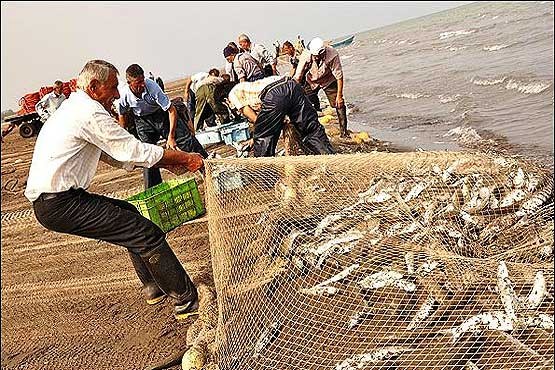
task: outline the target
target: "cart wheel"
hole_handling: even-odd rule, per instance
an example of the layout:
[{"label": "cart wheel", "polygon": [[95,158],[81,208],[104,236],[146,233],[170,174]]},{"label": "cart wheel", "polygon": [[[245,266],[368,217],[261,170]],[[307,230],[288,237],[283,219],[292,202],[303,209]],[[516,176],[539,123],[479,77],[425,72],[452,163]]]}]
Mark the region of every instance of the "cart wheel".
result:
[{"label": "cart wheel", "polygon": [[34,133],[38,134],[40,131],[43,125],[42,121],[36,119],[32,121],[31,120],[31,125],[32,125],[34,129]]},{"label": "cart wheel", "polygon": [[35,128],[32,124],[26,123],[24,123],[20,125],[19,130],[20,135],[24,138],[31,138],[35,133]]}]

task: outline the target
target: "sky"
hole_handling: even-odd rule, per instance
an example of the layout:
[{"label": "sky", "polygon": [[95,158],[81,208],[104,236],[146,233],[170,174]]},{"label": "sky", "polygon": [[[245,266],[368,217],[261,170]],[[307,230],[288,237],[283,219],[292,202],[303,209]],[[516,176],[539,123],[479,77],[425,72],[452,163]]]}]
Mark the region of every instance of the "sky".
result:
[{"label": "sky", "polygon": [[64,81],[76,77],[86,62],[92,59],[104,59],[114,64],[122,74],[131,63],[139,63],[147,73],[151,71],[168,82],[194,73],[225,65],[222,50],[229,41],[236,41],[238,34],[245,33],[254,41],[270,47],[274,41],[295,40],[298,34],[307,42],[315,36],[330,39],[376,28],[467,4],[471,2],[453,1],[387,2],[383,1],[315,2],[112,2],[93,1],[65,2],[1,1],[1,110],[17,110],[19,98],[25,94],[37,91],[42,86],[50,86],[57,79]]}]

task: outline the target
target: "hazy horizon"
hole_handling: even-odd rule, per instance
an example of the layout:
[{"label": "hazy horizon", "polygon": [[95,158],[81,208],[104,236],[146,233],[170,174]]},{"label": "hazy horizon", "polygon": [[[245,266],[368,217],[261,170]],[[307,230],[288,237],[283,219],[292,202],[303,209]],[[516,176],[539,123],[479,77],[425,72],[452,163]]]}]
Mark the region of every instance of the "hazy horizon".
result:
[{"label": "hazy horizon", "polygon": [[[224,65],[222,50],[229,41],[235,41],[240,32],[248,34],[254,42],[261,42],[269,48],[274,41],[295,40],[298,34],[307,41],[316,36],[329,39],[377,28],[471,3],[470,1],[422,2],[266,2],[259,3],[245,2],[186,2],[131,3],[127,2],[22,2],[8,1],[2,3],[1,13],[2,21],[2,95],[1,110],[17,110],[19,97],[37,90],[42,86],[50,86],[56,78],[66,81],[77,76],[83,65],[90,59],[104,59],[114,64],[122,73],[129,64],[136,63],[167,81],[182,78],[193,73]],[[232,21],[246,16],[247,22]]]}]

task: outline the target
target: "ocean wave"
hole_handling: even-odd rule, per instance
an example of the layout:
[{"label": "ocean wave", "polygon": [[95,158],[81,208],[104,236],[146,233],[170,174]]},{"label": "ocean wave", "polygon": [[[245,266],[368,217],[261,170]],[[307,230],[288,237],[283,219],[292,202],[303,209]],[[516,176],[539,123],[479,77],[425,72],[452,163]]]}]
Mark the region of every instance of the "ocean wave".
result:
[{"label": "ocean wave", "polygon": [[385,95],[387,96],[399,98],[412,99],[425,98],[430,97],[430,95],[422,93],[404,93],[396,94],[394,93],[392,94],[389,93]]},{"label": "ocean wave", "polygon": [[467,126],[463,127],[464,126],[459,126],[452,129],[442,136],[447,137],[455,136],[455,139],[460,142],[466,144],[474,144],[479,142],[484,139],[477,133],[475,129]]},{"label": "ocean wave", "polygon": [[462,96],[458,94],[457,94],[453,96],[447,95],[440,95],[438,96],[440,103],[442,103],[443,104],[457,101]]},{"label": "ocean wave", "polygon": [[508,90],[516,90],[521,93],[526,94],[538,94],[544,91],[550,87],[551,83],[544,82],[540,81],[536,81],[526,82],[510,79],[507,83],[505,87]]},{"label": "ocean wave", "polygon": [[510,90],[515,90],[521,93],[526,94],[538,94],[548,89],[552,84],[549,82],[534,80],[525,81],[505,76],[499,76],[501,77],[485,78],[473,77],[471,80],[472,83],[479,86],[491,86],[496,85],[505,84],[505,89]]},{"label": "ocean wave", "polygon": [[477,30],[472,29],[471,30],[467,30],[449,31],[440,33],[439,38],[441,40],[447,39],[452,37],[462,35],[466,35],[474,33]]},{"label": "ocean wave", "polygon": [[506,77],[495,78],[491,79],[483,79],[474,77],[471,80],[472,83],[479,86],[487,86],[500,84],[506,81]]},{"label": "ocean wave", "polygon": [[447,50],[452,51],[456,51],[463,50],[467,48],[466,46],[460,46],[458,47],[452,46],[448,47],[446,47]]},{"label": "ocean wave", "polygon": [[397,40],[391,41],[388,43],[398,45],[402,45],[409,42],[411,40],[405,39],[403,40]]},{"label": "ocean wave", "polygon": [[485,46],[483,48],[484,51],[497,51],[506,48],[510,46],[509,44],[503,44],[499,45]]},{"label": "ocean wave", "polygon": [[344,55],[339,58],[343,60],[349,59],[353,57],[353,55]]}]

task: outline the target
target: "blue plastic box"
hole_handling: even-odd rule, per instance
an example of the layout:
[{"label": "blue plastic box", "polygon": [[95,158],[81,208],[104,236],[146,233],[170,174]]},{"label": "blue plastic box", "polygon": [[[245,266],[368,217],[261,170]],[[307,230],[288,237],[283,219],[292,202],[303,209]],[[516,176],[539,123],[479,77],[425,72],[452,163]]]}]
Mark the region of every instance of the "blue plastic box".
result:
[{"label": "blue plastic box", "polygon": [[223,126],[220,129],[220,133],[226,145],[230,145],[234,142],[238,142],[247,140],[251,138],[249,127],[249,122],[238,122],[240,123],[235,123]]}]

